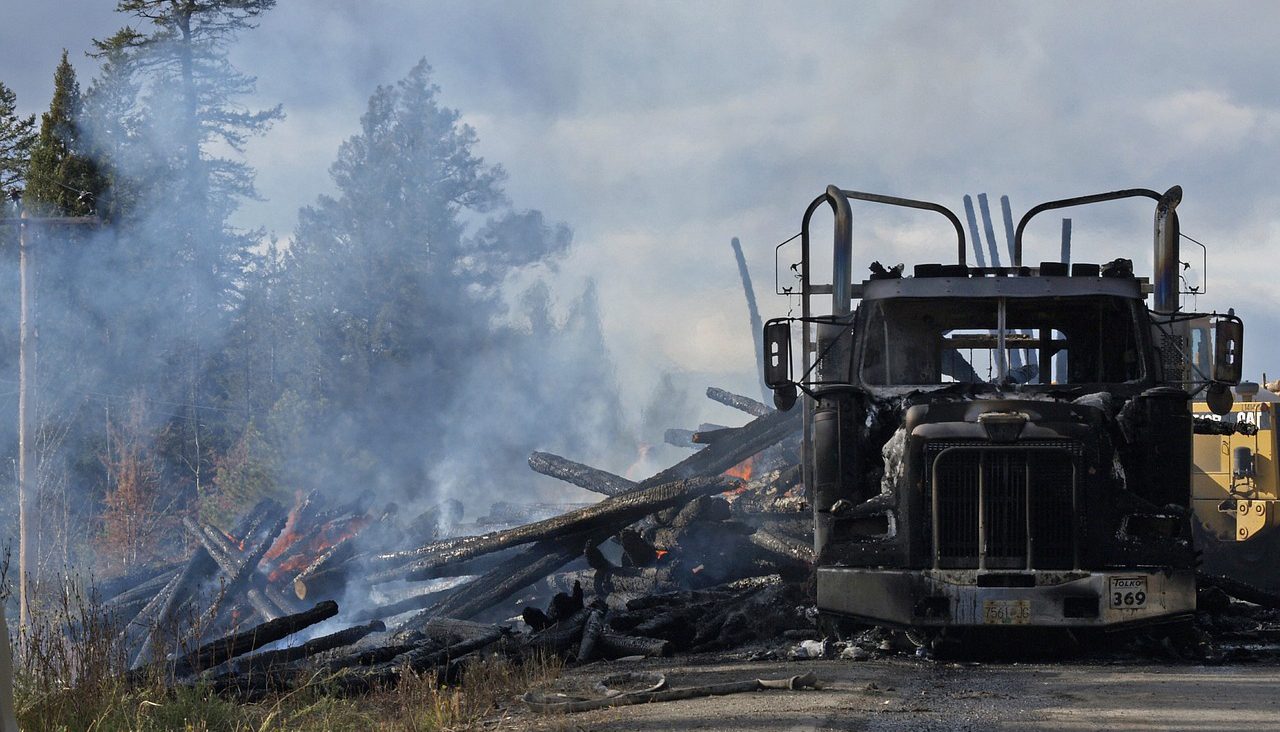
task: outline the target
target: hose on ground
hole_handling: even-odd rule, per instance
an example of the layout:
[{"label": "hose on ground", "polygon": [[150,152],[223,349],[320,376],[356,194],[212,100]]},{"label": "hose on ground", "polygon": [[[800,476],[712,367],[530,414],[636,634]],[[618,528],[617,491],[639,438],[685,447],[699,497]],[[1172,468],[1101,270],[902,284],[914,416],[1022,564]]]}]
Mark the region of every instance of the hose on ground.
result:
[{"label": "hose on ground", "polygon": [[[681,688],[668,688],[665,676],[657,673],[647,674],[628,673],[605,677],[595,688],[604,696],[586,699],[560,694],[527,693],[521,698],[532,711],[543,713],[572,713],[625,705],[672,701],[707,696],[715,696],[775,689],[788,690],[813,689],[819,688],[817,676],[812,672],[781,679],[757,679]],[[619,691],[612,686],[638,683],[646,685],[636,691]]]}]

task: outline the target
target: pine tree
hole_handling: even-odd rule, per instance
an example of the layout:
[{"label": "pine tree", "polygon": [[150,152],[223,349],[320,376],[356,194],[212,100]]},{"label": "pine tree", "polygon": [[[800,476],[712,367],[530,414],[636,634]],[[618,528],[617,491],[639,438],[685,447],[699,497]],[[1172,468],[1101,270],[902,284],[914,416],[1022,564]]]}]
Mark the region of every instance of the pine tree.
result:
[{"label": "pine tree", "polygon": [[[503,170],[475,155],[476,134],[453,109],[442,106],[427,63],[421,62],[394,86],[379,87],[371,97],[358,134],[343,143],[331,171],[338,193],[302,211],[284,275],[295,328],[281,372],[288,390],[273,410],[270,431],[288,479],[303,487],[376,484],[415,498],[466,486],[476,499],[483,484],[526,477],[528,451],[618,436],[615,384],[599,331],[594,291],[589,288],[564,319],[555,316],[552,293],[538,278],[570,246],[569,227],[548,223],[540,212],[511,210],[502,189]],[[569,410],[565,394],[581,381],[601,411]],[[491,217],[471,233],[466,224],[486,213]],[[515,281],[536,284],[517,289]]]},{"label": "pine tree", "polygon": [[83,216],[91,213],[103,185],[95,164],[87,155],[85,140],[80,128],[81,96],[75,73],[65,48],[54,76],[54,93],[49,111],[43,114],[39,136],[32,150],[25,199],[27,208],[51,215]]},{"label": "pine tree", "polygon": [[0,81],[0,195],[7,199],[12,192],[19,190],[29,164],[30,151],[36,139],[34,114],[24,118],[17,115],[16,94]]},{"label": "pine tree", "polygon": [[441,106],[425,60],[394,86],[379,87],[371,97],[358,134],[343,142],[331,171],[339,196],[322,196],[314,206],[302,210],[289,261],[291,299],[298,305],[299,337],[294,340],[294,392],[303,402],[324,403],[333,416],[320,439],[332,444],[367,444],[385,473],[421,485],[425,452],[436,448],[444,407],[453,397],[446,386],[467,369],[466,356],[484,337],[472,325],[485,322],[499,310],[496,304],[476,297],[468,288],[475,281],[460,275],[479,252],[465,239],[462,212],[483,213],[504,202],[501,169],[472,154],[476,133],[460,122],[458,111]]},{"label": "pine tree", "polygon": [[103,178],[103,190],[97,198],[96,214],[108,222],[120,222],[136,209],[144,182],[161,178],[159,161],[148,163],[152,156],[148,154],[145,115],[140,107],[141,86],[135,76],[134,64],[130,55],[130,40],[134,35],[132,29],[126,28],[111,38],[99,43],[99,52],[95,54],[101,63],[99,71],[84,96],[82,107],[81,126],[86,152],[94,160]]},{"label": "pine tree", "polygon": [[[266,131],[282,114],[279,107],[260,111],[246,111],[238,101],[253,90],[255,80],[232,66],[227,55],[237,35],[255,27],[256,18],[274,6],[274,0],[119,0],[116,9],[145,23],[144,31],[128,27],[94,45],[117,77],[110,90],[121,93],[108,101],[140,127],[139,144],[121,143],[109,133],[101,135],[106,144],[117,143],[110,163],[114,177],[128,179],[127,200],[112,203],[120,212],[121,260],[129,265],[148,301],[140,306],[125,334],[147,333],[147,323],[160,323],[166,330],[150,333],[146,359],[134,359],[160,369],[142,380],[164,385],[161,398],[185,403],[184,413],[169,423],[161,453],[177,472],[174,482],[190,485],[198,495],[212,474],[214,456],[236,440],[218,408],[219,395],[211,368],[218,360],[210,345],[221,340],[239,300],[240,275],[261,232],[235,231],[227,222],[241,200],[255,195],[252,170],[238,157],[248,139]],[[229,148],[234,157],[214,153]]]}]

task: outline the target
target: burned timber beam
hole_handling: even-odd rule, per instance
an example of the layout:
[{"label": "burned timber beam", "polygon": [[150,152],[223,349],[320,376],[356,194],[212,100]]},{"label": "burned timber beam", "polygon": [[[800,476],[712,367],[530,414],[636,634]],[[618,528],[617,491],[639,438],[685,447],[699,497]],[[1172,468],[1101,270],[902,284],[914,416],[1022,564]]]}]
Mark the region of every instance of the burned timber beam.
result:
[{"label": "burned timber beam", "polygon": [[660,472],[641,482],[639,488],[647,488],[678,480],[702,476],[718,475],[798,431],[801,425],[800,410],[775,411],[754,420],[736,430],[733,435],[691,455],[675,465]]},{"label": "burned timber beam", "polygon": [[[336,602],[325,601],[304,612],[265,622],[248,630],[236,633],[207,643],[188,654],[179,658],[168,664],[161,663],[160,667],[167,667],[174,677],[180,677],[200,672],[267,645],[337,615],[338,607]],[[151,666],[130,672],[128,679],[135,682],[146,677],[156,666]]]},{"label": "burned timber beam", "polygon": [[664,435],[664,443],[678,447],[694,449],[701,449],[703,446],[694,442],[693,437],[696,431],[680,428],[670,428],[665,430]]},{"label": "burned timber beam", "polygon": [[255,546],[241,556],[233,559],[231,569],[223,572],[224,581],[220,589],[219,595],[202,616],[199,626],[205,628],[211,627],[219,612],[224,600],[228,598],[237,599],[256,572],[260,561],[270,548],[286,525],[287,517],[281,516],[269,527],[267,532]]},{"label": "burned timber beam", "polygon": [[610,496],[617,496],[635,489],[636,483],[620,476],[550,453],[542,452],[532,452],[527,463],[535,472],[567,482],[590,491]]},{"label": "burned timber beam", "polygon": [[[382,563],[408,562],[397,567],[374,574],[368,579],[374,583],[403,579],[420,580],[434,578],[442,567],[513,546],[553,539],[582,532],[612,534],[649,514],[671,507],[681,505],[700,496],[724,492],[732,487],[732,480],[718,476],[710,478],[678,479],[619,496],[607,498],[599,503],[549,519],[498,532],[437,542],[411,551],[380,555],[376,559]],[[583,545],[577,547],[580,553]]]},{"label": "burned timber beam", "polygon": [[283,649],[255,654],[235,662],[237,672],[265,671],[275,667],[283,666],[312,656],[321,652],[351,645],[372,633],[386,631],[385,624],[379,619],[366,624],[349,627],[327,635],[312,639],[302,644]]},{"label": "burned timber beam", "polygon": [[502,601],[582,555],[587,545],[603,539],[609,532],[586,532],[538,542],[520,554],[509,564],[500,566],[462,586],[436,607],[424,611],[407,623],[405,627],[413,627],[433,616],[444,616],[466,620]]},{"label": "burned timber beam", "polygon": [[747,413],[755,417],[763,417],[775,411],[774,409],[756,400],[715,387],[709,387],[706,392],[707,397],[712,400]]}]

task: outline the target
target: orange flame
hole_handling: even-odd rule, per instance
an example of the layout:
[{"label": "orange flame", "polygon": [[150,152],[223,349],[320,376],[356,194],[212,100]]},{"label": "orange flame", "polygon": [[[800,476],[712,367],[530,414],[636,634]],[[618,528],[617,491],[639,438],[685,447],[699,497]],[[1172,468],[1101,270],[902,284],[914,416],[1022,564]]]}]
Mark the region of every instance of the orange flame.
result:
[{"label": "orange flame", "polygon": [[367,514],[347,519],[339,519],[328,522],[312,535],[301,550],[293,554],[272,568],[268,575],[268,579],[273,582],[306,569],[320,554],[334,546],[355,536],[373,520]]},{"label": "orange flame", "polygon": [[756,457],[752,456],[725,471],[723,475],[740,479],[746,481],[751,480],[754,468],[755,458]]},{"label": "orange flame", "polygon": [[229,541],[241,551],[244,551],[245,546],[243,539],[238,540],[230,533],[224,530],[218,529]]},{"label": "orange flame", "polygon": [[280,556],[301,537],[297,525],[304,502],[303,495],[300,490],[295,493],[295,504],[288,515],[285,525],[280,535],[265,554],[262,560],[269,562]]}]

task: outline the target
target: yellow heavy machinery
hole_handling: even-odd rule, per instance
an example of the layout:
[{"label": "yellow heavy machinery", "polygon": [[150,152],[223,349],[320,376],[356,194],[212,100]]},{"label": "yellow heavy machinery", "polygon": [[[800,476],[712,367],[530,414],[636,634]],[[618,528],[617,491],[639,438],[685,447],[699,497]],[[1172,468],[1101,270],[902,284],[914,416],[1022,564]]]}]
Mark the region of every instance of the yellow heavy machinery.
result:
[{"label": "yellow heavy machinery", "polygon": [[[1280,382],[1266,383],[1267,388],[1244,381],[1235,388],[1235,400],[1229,412],[1220,417],[1212,413],[1209,403],[1202,401],[1193,402],[1193,411],[1198,423],[1193,442],[1192,492],[1196,547],[1202,552],[1201,574],[1245,584],[1272,595],[1280,595],[1280,529],[1280,460],[1275,423],[1280,405]],[[1217,434],[1208,422],[1219,422]]]}]

